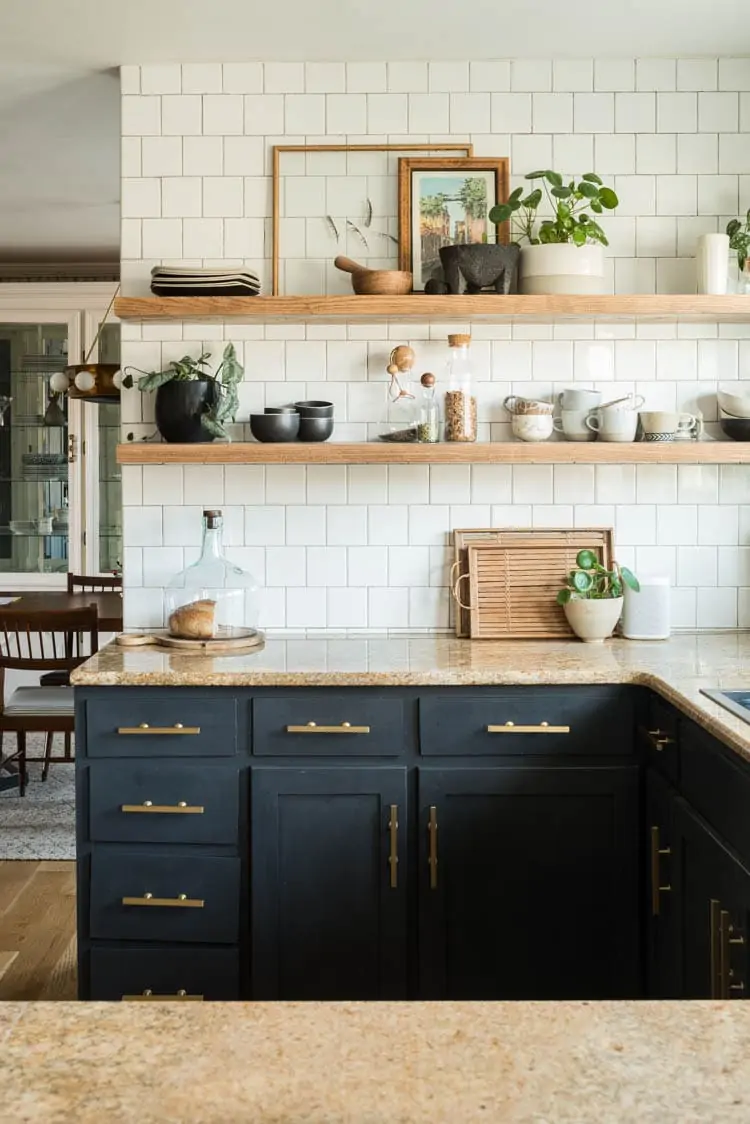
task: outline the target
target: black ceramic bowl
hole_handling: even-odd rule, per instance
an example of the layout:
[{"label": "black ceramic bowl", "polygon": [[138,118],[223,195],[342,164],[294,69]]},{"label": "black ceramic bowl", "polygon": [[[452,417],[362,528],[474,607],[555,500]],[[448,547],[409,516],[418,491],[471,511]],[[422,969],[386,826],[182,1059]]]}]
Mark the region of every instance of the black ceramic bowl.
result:
[{"label": "black ceramic bowl", "polygon": [[266,407],[264,411],[265,414],[279,414],[298,413],[296,406],[286,405],[287,406],[273,407]]},{"label": "black ceramic bowl", "polygon": [[725,416],[723,416],[720,421],[722,431],[730,438],[737,441],[750,441],[750,419],[741,419]]},{"label": "black ceramic bowl", "polygon": [[306,442],[323,441],[327,440],[332,434],[335,420],[331,417],[301,417],[300,419],[298,436],[300,441]]},{"label": "black ceramic bowl", "polygon": [[253,435],[259,442],[287,442],[294,441],[297,437],[300,426],[300,415],[296,412],[250,414],[250,428]]},{"label": "black ceramic bowl", "polygon": [[298,410],[302,418],[332,418],[334,411],[334,405],[330,402],[315,400],[309,400],[294,403],[294,407]]}]

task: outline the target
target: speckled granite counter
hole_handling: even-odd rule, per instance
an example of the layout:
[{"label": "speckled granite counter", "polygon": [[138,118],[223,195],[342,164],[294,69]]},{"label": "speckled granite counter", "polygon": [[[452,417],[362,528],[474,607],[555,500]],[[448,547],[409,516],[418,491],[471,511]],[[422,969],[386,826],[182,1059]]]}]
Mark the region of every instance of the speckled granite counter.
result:
[{"label": "speckled granite counter", "polygon": [[311,686],[435,686],[630,683],[651,687],[750,761],[750,726],[700,694],[701,688],[750,688],[750,632],[680,634],[665,642],[611,641],[604,645],[585,645],[577,641],[537,641],[475,642],[436,637],[269,639],[262,651],[229,657],[197,658],[150,648],[126,649],[110,644],[71,675],[74,685],[101,686]]},{"label": "speckled granite counter", "polygon": [[750,1117],[750,1004],[722,1002],[602,1003],[200,1004],[7,1004],[0,1007],[2,1124],[209,1124],[339,1124],[495,1122],[549,1124],[630,1124],[747,1121]]}]

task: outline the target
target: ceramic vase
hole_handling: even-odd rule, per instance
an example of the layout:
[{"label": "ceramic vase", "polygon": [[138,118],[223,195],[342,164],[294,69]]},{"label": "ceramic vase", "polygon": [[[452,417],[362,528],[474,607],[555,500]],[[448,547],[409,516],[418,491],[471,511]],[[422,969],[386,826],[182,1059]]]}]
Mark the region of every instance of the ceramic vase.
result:
[{"label": "ceramic vase", "polygon": [[586,643],[601,643],[612,635],[613,631],[619,620],[623,609],[623,597],[617,598],[591,599],[573,598],[563,606],[567,620],[577,637]]}]

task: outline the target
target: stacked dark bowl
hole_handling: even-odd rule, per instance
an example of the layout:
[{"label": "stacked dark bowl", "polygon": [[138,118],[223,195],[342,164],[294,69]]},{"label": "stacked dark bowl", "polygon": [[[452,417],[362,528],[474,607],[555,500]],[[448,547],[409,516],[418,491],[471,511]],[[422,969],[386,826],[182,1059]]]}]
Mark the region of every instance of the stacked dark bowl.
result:
[{"label": "stacked dark bowl", "polygon": [[310,400],[298,402],[288,406],[266,408],[263,414],[250,414],[250,427],[253,435],[259,442],[287,442],[298,440],[305,442],[326,441],[334,431],[333,404],[325,401]]}]

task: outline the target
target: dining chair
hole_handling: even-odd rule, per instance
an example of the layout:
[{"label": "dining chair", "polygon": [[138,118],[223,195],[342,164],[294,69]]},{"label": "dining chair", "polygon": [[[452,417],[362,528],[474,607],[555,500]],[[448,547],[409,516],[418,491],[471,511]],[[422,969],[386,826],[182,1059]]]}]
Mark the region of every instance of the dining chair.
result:
[{"label": "dining chair", "polygon": [[67,592],[71,594],[78,592],[122,592],[122,575],[78,575],[68,572],[67,577]]},{"label": "dining chair", "polygon": [[[14,690],[8,701],[4,703],[5,671],[30,671],[69,673],[98,650],[97,611],[95,605],[68,611],[25,611],[21,609],[0,609],[0,760],[3,766],[16,762],[19,773],[19,795],[24,797],[27,783],[26,735],[32,731],[46,734],[42,776],[46,781],[52,759],[53,734],[60,732],[66,734],[66,756],[58,760],[70,760],[70,737],[74,730],[73,688],[69,685],[20,686]],[[2,739],[6,731],[16,733],[16,752],[2,761]]]}]

